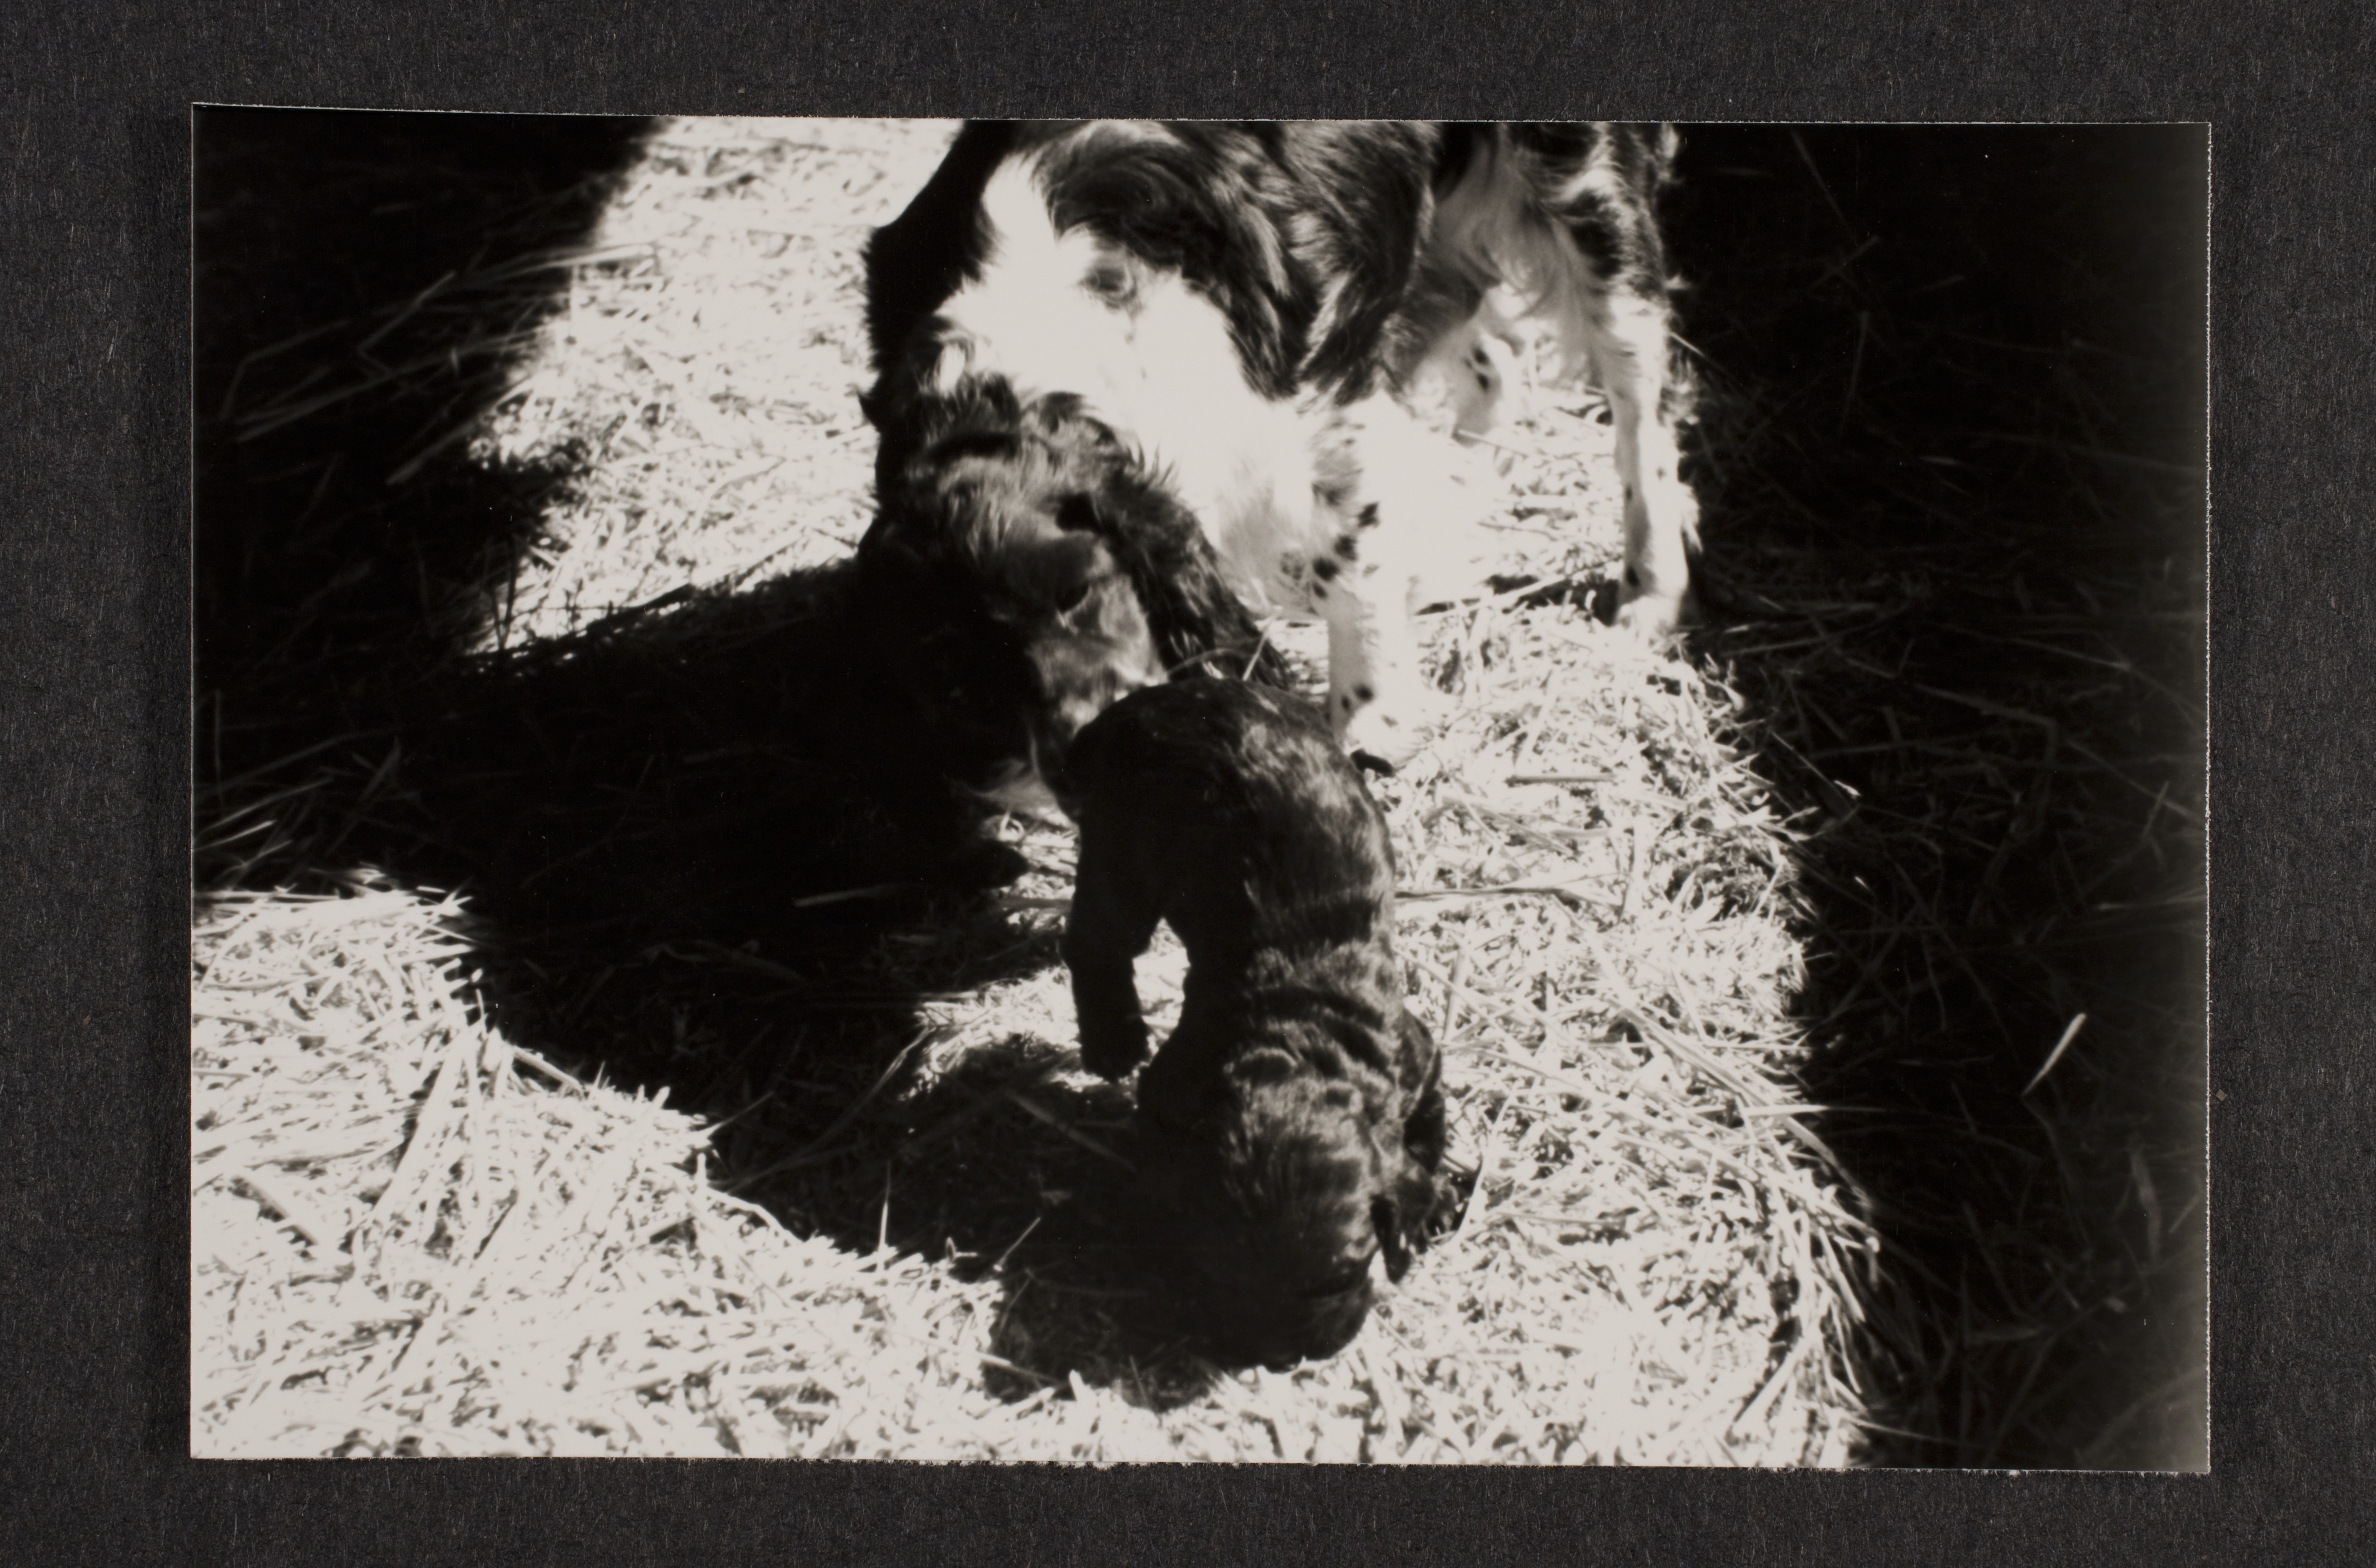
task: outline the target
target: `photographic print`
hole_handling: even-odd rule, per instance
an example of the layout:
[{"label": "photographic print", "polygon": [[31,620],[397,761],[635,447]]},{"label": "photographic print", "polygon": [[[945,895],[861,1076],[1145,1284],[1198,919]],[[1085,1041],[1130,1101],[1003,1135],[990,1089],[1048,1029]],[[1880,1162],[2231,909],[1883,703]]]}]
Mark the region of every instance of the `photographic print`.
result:
[{"label": "photographic print", "polygon": [[200,107],[193,123],[194,695],[190,1451],[197,1458],[598,1455],[960,1461],[2205,1468],[2204,567],[2207,129],[2202,126],[647,119]]}]

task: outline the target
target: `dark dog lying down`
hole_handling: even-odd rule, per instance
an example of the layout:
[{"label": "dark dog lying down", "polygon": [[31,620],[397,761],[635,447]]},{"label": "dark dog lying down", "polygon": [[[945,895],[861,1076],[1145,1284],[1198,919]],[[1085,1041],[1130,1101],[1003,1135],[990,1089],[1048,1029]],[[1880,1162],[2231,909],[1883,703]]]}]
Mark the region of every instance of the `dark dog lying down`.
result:
[{"label": "dark dog lying down", "polygon": [[1132,964],[1165,920],[1185,943],[1191,964],[1180,1023],[1139,1080],[1138,1108],[1154,1184],[1183,1222],[1185,1247],[1211,1294],[1223,1340],[1274,1365],[1335,1352],[1359,1331],[1371,1303],[1371,1265],[1383,1252],[1390,1279],[1402,1277],[1434,1211],[1445,1123],[1435,1044],[1408,1012],[1392,944],[1393,860],[1384,819],[1318,712],[1299,699],[1230,681],[1195,679],[1144,689],[1114,705],[1075,738],[1057,789],[1082,828],[1078,876],[1063,951],[1072,974],[1084,1064],[1108,1078],[1124,1077],[1148,1052]]}]

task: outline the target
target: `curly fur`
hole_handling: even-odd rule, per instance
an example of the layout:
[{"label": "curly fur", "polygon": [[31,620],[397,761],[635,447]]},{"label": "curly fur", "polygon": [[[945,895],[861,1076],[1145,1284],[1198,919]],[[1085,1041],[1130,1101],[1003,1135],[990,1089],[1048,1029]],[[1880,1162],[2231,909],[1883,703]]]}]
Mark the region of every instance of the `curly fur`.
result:
[{"label": "curly fur", "polygon": [[880,512],[858,550],[859,602],[883,663],[899,677],[927,729],[956,739],[985,778],[996,778],[1000,761],[1023,759],[1039,774],[1059,769],[1075,731],[1120,696],[1207,659],[1230,661],[1229,673],[1284,676],[1249,613],[1222,581],[1202,532],[1145,464],[1066,395],[1022,401],[1004,382],[967,378],[947,393],[912,393],[897,416],[917,439],[902,458],[885,443],[878,481]]},{"label": "curly fur", "polygon": [[1436,1206],[1444,1124],[1435,1046],[1407,1008],[1393,942],[1394,863],[1384,817],[1317,712],[1300,699],[1231,682],[1194,679],[1141,691],[1119,702],[1077,736],[1057,789],[1082,828],[1079,876],[1062,948],[1072,973],[1084,1064],[1118,1080],[1146,1060],[1149,1042],[1131,968],[1164,921],[1186,944],[1191,963],[1181,1022],[1140,1076],[1137,1102],[1154,1182],[1182,1223],[1184,1250],[1207,1286],[1216,1335],[1234,1347],[1273,1362],[1333,1353],[1358,1331],[1371,1304],[1372,1262],[1401,1277]]}]

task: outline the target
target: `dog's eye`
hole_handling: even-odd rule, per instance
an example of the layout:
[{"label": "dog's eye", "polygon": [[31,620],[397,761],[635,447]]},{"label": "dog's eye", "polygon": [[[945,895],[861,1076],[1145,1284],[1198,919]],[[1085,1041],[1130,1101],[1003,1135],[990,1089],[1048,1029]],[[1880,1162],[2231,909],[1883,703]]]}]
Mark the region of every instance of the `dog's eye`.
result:
[{"label": "dog's eye", "polygon": [[1078,532],[1094,532],[1099,530],[1100,519],[1094,500],[1087,493],[1075,493],[1065,496],[1058,504],[1055,519],[1059,528],[1066,531]]},{"label": "dog's eye", "polygon": [[1083,287],[1093,295],[1112,305],[1126,306],[1136,297],[1136,284],[1129,269],[1122,261],[1108,257],[1100,257],[1083,279]]}]

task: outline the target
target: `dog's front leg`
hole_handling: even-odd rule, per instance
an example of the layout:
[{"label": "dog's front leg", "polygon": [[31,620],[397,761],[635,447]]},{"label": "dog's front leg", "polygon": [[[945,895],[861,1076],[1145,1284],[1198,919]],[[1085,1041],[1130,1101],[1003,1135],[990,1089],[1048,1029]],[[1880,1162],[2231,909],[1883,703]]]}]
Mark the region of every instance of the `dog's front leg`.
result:
[{"label": "dog's front leg", "polygon": [[[1313,590],[1329,630],[1329,719],[1348,752],[1392,769],[1406,764],[1423,742],[1435,703],[1420,667],[1411,605],[1413,585],[1409,576],[1384,563],[1331,555],[1316,561]],[[1352,536],[1358,552],[1360,536]]]},{"label": "dog's front leg", "polygon": [[1664,405],[1669,338],[1668,314],[1661,305],[1636,296],[1616,295],[1600,300],[1586,329],[1594,376],[1608,395],[1615,432],[1616,457],[1624,493],[1624,559],[1618,623],[1649,636],[1672,632],[1684,617],[1691,579],[1690,552],[1696,545],[1696,502],[1680,476],[1676,433]]},{"label": "dog's front leg", "polygon": [[1339,410],[1317,444],[1316,549],[1311,562],[1310,592],[1330,632],[1328,715],[1349,752],[1398,767],[1417,751],[1442,706],[1422,668],[1414,613],[1423,581],[1445,577],[1447,564],[1464,555],[1477,521],[1491,506],[1485,477],[1467,453],[1383,394]]}]

